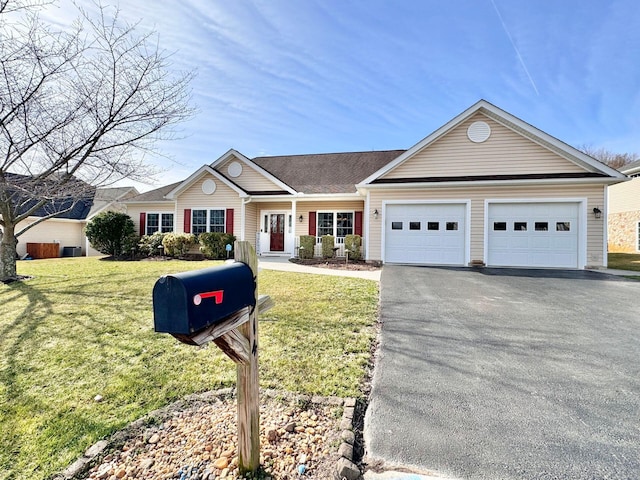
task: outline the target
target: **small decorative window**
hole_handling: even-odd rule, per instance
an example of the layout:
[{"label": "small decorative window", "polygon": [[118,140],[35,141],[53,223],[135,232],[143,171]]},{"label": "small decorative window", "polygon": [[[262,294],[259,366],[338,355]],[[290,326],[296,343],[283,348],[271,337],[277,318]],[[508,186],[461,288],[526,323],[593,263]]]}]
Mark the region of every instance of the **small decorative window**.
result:
[{"label": "small decorative window", "polygon": [[527,222],[514,222],[514,231],[526,231],[527,229]]},{"label": "small decorative window", "polygon": [[507,229],[507,223],[505,222],[494,222],[493,229],[495,231],[506,231]]},{"label": "small decorative window", "polygon": [[570,231],[571,227],[570,226],[570,222],[556,222],[556,231]]},{"label": "small decorative window", "polygon": [[392,222],[391,226],[392,230],[402,230],[403,228],[403,222]]},{"label": "small decorative window", "polygon": [[439,230],[439,222],[427,222],[427,230],[436,231],[434,230]]},{"label": "small decorative window", "polygon": [[458,222],[446,222],[446,230],[449,231],[457,231],[458,229]]},{"label": "small decorative window", "polygon": [[409,229],[412,230],[420,230],[421,228],[421,222],[410,222],[409,225]]},{"label": "small decorative window", "polygon": [[535,222],[535,231],[548,231],[548,222]]}]

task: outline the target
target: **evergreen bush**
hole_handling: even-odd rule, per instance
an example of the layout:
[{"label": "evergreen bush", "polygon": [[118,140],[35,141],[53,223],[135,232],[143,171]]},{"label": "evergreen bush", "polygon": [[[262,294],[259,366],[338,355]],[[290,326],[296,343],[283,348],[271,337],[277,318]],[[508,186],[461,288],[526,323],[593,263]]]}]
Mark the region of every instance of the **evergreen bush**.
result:
[{"label": "evergreen bush", "polygon": [[322,238],[322,257],[326,259],[334,257],[335,251],[334,253],[335,240],[332,235],[323,235]]}]

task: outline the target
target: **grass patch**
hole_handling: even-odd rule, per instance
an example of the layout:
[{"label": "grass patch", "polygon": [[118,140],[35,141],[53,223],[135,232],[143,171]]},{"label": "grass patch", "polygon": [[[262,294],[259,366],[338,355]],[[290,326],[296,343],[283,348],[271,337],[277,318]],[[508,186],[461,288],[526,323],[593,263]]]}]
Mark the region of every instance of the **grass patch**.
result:
[{"label": "grass patch", "polygon": [[636,271],[640,271],[640,254],[620,253],[608,253],[608,268],[615,269]]},{"label": "grass patch", "polygon": [[[44,479],[71,463],[89,446],[150,411],[189,394],[235,384],[235,365],[212,344],[201,348],[183,345],[169,335],[153,333],[151,291],[159,275],[213,265],[217,262],[108,262],[84,258],[19,262],[18,274],[35,276],[32,280],[0,286],[0,479]],[[377,283],[365,280],[319,275],[307,275],[263,270],[260,274],[260,293],[271,294],[277,305],[260,318],[260,386],[318,395],[360,396],[360,386],[374,333],[377,304]],[[93,401],[96,394],[105,397],[101,403]]]}]

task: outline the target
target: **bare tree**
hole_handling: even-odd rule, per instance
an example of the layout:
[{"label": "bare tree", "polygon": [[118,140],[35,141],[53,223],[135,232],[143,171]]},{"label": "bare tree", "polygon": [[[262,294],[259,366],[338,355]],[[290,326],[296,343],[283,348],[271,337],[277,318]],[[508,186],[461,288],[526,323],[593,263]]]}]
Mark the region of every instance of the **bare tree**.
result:
[{"label": "bare tree", "polygon": [[175,130],[171,127],[194,114],[189,104],[191,73],[171,74],[167,54],[158,48],[154,34],[137,35],[135,28],[120,21],[117,8],[111,14],[102,6],[97,4],[99,15],[93,18],[81,10],[71,31],[57,31],[39,19],[37,6],[27,0],[0,0],[0,282],[16,278],[16,239],[35,224],[17,227],[33,213],[48,209],[39,222],[73,209],[76,203],[91,195],[95,187],[109,185],[123,179],[146,180],[153,169],[144,160],[145,153],[152,152],[158,140],[173,138]]},{"label": "bare tree", "polygon": [[590,145],[583,145],[578,147],[582,152],[596,159],[612,168],[619,169],[625,165],[631,163],[640,159],[640,155],[636,153],[618,153],[612,152],[604,148],[596,148]]}]

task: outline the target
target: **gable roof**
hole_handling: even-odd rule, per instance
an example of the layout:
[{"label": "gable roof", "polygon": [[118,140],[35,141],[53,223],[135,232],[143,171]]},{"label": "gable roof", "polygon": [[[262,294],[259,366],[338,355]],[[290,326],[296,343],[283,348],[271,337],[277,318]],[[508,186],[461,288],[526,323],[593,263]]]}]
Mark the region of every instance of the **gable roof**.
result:
[{"label": "gable roof", "polygon": [[[282,189],[282,191],[272,193],[284,193],[295,194],[296,192],[289,184],[278,178],[255,162],[234,149],[230,149],[224,154],[210,165],[213,170],[219,165],[225,162],[231,158],[242,161],[246,165]],[[236,184],[222,173],[218,172],[226,178],[230,182],[237,186]],[[264,193],[266,192],[247,192],[250,194],[257,194]]]},{"label": "gable roof", "polygon": [[237,193],[241,197],[247,197],[248,193],[236,184],[212,168],[208,165],[204,165],[182,182],[179,182],[177,186],[166,194],[166,198],[172,200],[199,178],[206,173],[212,175]]},{"label": "gable roof", "polygon": [[139,193],[135,187],[130,186],[128,187],[119,187],[97,188],[93,201],[93,204],[87,217],[92,217],[101,211],[110,206],[114,203],[120,201],[124,201],[137,195],[139,195]]},{"label": "gable roof", "polygon": [[166,197],[167,194],[179,186],[184,181],[180,181],[159,188],[142,193],[129,199],[127,199],[127,203],[131,202],[132,203],[153,202],[164,201],[170,201]]},{"label": "gable roof", "polygon": [[[360,182],[359,187],[364,187],[376,183],[388,183],[380,178],[412,157],[417,153],[448,133],[457,127],[477,113],[481,113],[530,140],[550,150],[581,167],[592,176],[621,179],[625,177],[619,172],[563,142],[484,100],[480,100],[426,137],[392,161]],[[456,177],[446,177],[445,181],[454,181]],[[416,181],[423,181],[426,179],[412,179]],[[473,181],[472,178],[465,181]]]},{"label": "gable roof", "polygon": [[358,190],[354,186],[405,152],[404,150],[392,150],[390,151],[379,151],[336,153],[298,155],[263,157],[256,157],[251,160],[299,192],[310,194],[354,193]]},{"label": "gable roof", "polygon": [[[30,216],[37,217],[46,217],[58,211],[65,211],[51,217],[60,219],[83,220],[88,216],[93,203],[96,192],[96,188],[79,179],[73,177],[66,183],[70,193],[65,194],[55,182],[47,179],[39,182],[35,177],[11,173],[5,173],[6,190],[13,199],[17,215],[21,215],[27,212],[43,199],[48,197],[47,201],[31,213]],[[41,192],[33,192],[39,187],[44,187]]]}]

